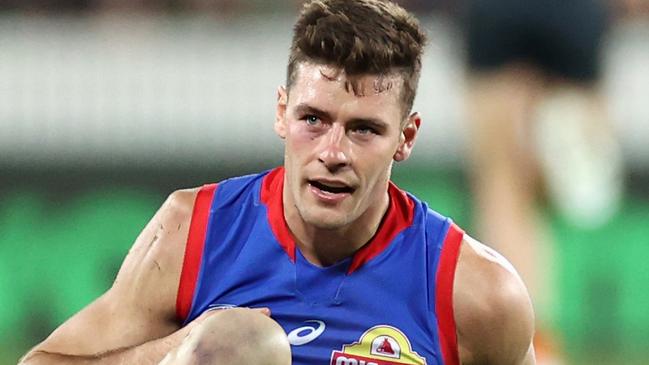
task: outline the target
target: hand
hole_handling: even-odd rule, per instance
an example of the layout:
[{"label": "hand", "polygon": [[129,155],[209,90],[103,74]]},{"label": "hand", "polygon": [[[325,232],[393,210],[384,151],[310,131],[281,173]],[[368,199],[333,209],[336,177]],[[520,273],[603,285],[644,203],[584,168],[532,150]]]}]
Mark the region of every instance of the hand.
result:
[{"label": "hand", "polygon": [[[206,311],[182,329],[178,331],[178,337],[182,338],[181,343],[168,353],[158,365],[193,365],[199,363],[197,358],[198,350],[202,344],[213,339],[206,339],[205,337],[209,331],[209,329],[217,319],[216,318],[222,313],[233,309],[229,308],[213,308]],[[264,307],[262,308],[253,308],[249,310],[263,314],[265,316],[270,317],[271,312],[269,308]],[[248,310],[248,308],[238,308],[240,309]],[[203,358],[199,362],[203,364]]]}]

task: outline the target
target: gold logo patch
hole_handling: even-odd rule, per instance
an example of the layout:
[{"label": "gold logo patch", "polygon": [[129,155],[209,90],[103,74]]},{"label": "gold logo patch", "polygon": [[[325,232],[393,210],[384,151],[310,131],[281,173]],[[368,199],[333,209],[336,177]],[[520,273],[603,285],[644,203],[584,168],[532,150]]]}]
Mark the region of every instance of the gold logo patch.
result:
[{"label": "gold logo patch", "polygon": [[361,337],[359,341],[352,344],[343,345],[342,351],[333,351],[332,353],[330,365],[426,365],[426,360],[413,351],[409,340],[399,329],[390,326],[383,325],[373,327],[366,331]]}]

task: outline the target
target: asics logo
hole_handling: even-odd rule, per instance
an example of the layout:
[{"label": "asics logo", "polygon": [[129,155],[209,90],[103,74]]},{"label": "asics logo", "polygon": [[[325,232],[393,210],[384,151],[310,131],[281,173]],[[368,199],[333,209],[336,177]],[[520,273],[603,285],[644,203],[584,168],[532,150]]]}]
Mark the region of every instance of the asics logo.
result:
[{"label": "asics logo", "polygon": [[291,345],[298,346],[306,344],[313,341],[321,335],[324,331],[326,327],[325,322],[318,320],[309,320],[304,323],[313,323],[317,324],[317,327],[312,326],[308,325],[297,328],[288,333],[288,340]]}]

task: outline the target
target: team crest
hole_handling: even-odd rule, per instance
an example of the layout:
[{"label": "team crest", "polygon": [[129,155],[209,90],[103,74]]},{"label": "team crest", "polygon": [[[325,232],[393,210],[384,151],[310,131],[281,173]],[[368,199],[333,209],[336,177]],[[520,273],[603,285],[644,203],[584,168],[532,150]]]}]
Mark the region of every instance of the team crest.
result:
[{"label": "team crest", "polygon": [[408,339],[399,329],[389,326],[383,325],[373,327],[366,331],[361,337],[359,341],[352,344],[343,345],[342,351],[334,351],[332,352],[330,365],[426,365],[426,360],[411,349],[411,345]]}]

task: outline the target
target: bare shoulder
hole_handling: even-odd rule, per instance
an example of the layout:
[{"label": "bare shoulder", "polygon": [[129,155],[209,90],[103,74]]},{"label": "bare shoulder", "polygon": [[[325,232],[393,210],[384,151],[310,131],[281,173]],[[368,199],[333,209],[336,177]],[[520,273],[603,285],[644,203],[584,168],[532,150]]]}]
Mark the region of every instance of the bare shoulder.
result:
[{"label": "bare shoulder", "polygon": [[150,221],[137,238],[124,261],[111,290],[127,298],[136,293],[138,301],[149,300],[154,304],[160,303],[169,304],[170,298],[174,300],[181,269],[195,199],[198,189],[186,189],[173,192],[168,197]]},{"label": "bare shoulder", "polygon": [[166,273],[178,268],[178,255],[183,253],[187,236],[197,189],[188,189],[184,190],[178,190],[169,195],[165,201],[137,238],[126,258],[114,284],[113,288],[121,288],[125,284],[120,280],[126,275],[129,282],[133,279],[131,275],[146,275],[147,271],[143,264],[151,265],[148,269],[156,269],[160,273]]},{"label": "bare shoulder", "polygon": [[184,256],[184,252],[195,199],[198,189],[177,190],[168,197],[135,240],[121,267],[111,288],[100,297],[69,319],[58,328],[44,341],[31,351],[75,355],[93,355],[121,348],[125,348],[154,339],[163,337],[177,330],[179,326],[175,314],[176,295]]},{"label": "bare shoulder", "polygon": [[534,316],[531,302],[524,284],[510,263],[498,253],[465,234],[460,252],[456,272],[453,301],[460,354],[463,364],[534,364],[534,356],[532,342],[534,327]]}]

